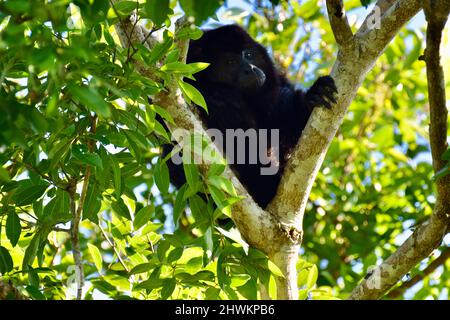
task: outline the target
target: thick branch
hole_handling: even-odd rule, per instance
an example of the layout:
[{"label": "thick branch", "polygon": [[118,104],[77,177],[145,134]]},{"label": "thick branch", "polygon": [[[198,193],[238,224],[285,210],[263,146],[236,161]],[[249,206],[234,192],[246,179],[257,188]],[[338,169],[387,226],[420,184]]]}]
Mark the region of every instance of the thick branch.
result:
[{"label": "thick branch", "polygon": [[28,298],[22,294],[21,294],[17,288],[15,288],[11,282],[6,282],[0,281],[0,300],[28,300]]},{"label": "thick branch", "polygon": [[[426,47],[424,59],[426,63],[428,87],[428,94],[430,109],[430,142],[434,169],[436,173],[445,167],[446,162],[442,158],[443,153],[447,150],[448,146],[447,141],[447,116],[445,84],[443,68],[441,64],[440,53],[440,46],[442,38],[442,31],[445,26],[450,10],[450,0],[439,0],[437,1],[425,1],[424,9],[426,17],[428,23],[426,39]],[[438,190],[438,196],[442,199],[450,199],[450,188],[446,188],[450,183],[450,175],[437,180]]]},{"label": "thick branch", "polygon": [[[447,232],[450,221],[450,176],[437,180],[437,191],[436,204],[431,217],[424,223],[404,242],[400,248],[379,266],[354,289],[348,299],[377,299],[381,297],[404,275],[418,263],[428,256],[434,249],[438,247]],[[430,142],[435,173],[443,167],[442,156],[447,147],[446,141],[447,133],[447,116],[443,70],[440,64],[440,46],[442,31],[450,9],[449,0],[427,2],[425,6],[425,12],[428,23],[427,34],[427,47],[425,57],[427,72],[430,107]]]},{"label": "thick branch", "polygon": [[367,29],[371,29],[375,22],[376,22],[375,19],[384,15],[384,13],[398,0],[378,0],[371,12],[369,13],[360,28],[359,31],[361,33],[365,32]]},{"label": "thick branch", "polygon": [[438,258],[437,258],[432,262],[422,271],[421,271],[412,278],[393,290],[389,292],[388,297],[391,298],[396,298],[402,295],[405,291],[421,281],[426,277],[432,273],[439,267],[443,265],[450,257],[450,248],[445,248]]},{"label": "thick branch", "polygon": [[339,92],[337,103],[331,111],[321,108],[317,108],[313,111],[312,115],[288,164],[278,189],[276,196],[269,205],[268,210],[276,215],[283,221],[295,223],[297,228],[301,230],[302,217],[313,182],[322,163],[328,148],[341,123],[348,108],[364,78],[386,46],[405,23],[411,19],[420,9],[420,0],[398,0],[395,6],[402,9],[391,10],[392,8],[387,11],[380,29],[367,38],[362,37],[356,38],[345,47],[341,48],[331,74],[335,80]]},{"label": "thick branch", "polygon": [[449,220],[439,218],[449,211],[442,211],[443,207],[436,209],[430,219],[421,225],[402,245],[398,250],[368,274],[364,280],[354,289],[349,298],[350,300],[373,299],[379,299],[407,273],[416,265],[430,254],[436,248],[440,245],[441,241],[446,234]]},{"label": "thick branch", "polygon": [[337,44],[341,46],[346,44],[354,36],[349,25],[347,18],[345,14],[344,5],[342,0],[327,0],[326,2],[329,19],[332,30],[336,40]]},{"label": "thick branch", "polygon": [[[266,253],[276,251],[273,247],[275,243],[279,243],[280,238],[287,239],[287,238],[272,215],[260,208],[256,204],[229,167],[227,167],[224,173],[224,177],[231,180],[238,194],[246,198],[233,205],[232,217],[238,228],[245,239],[253,246],[262,250]],[[192,110],[192,108],[185,103],[181,92],[178,87],[176,79],[172,80],[161,93],[157,94],[154,98],[155,103],[165,108],[172,116],[176,125],[173,129],[183,129],[190,133],[200,134],[206,137],[208,137],[201,123]],[[126,21],[116,25],[121,42],[124,47],[128,47],[130,36],[127,36],[125,31],[130,29],[130,21]],[[180,48],[180,52],[186,53],[188,44],[187,41],[179,41],[175,44]],[[210,165],[206,163],[199,166],[201,172],[206,173]],[[150,74],[148,70],[139,66],[138,71],[146,75]],[[184,19],[177,23],[178,28],[185,25],[186,21]],[[219,152],[214,143],[210,139],[209,144],[217,152]],[[137,41],[142,41],[141,36],[134,39]],[[174,138],[183,138],[175,136]]]},{"label": "thick branch", "polygon": [[[294,234],[298,236],[298,232],[293,232],[291,227],[281,223],[270,213],[261,209],[254,201],[228,166],[223,174],[225,178],[231,181],[238,194],[246,198],[233,205],[232,218],[241,234],[250,245],[265,252],[279,267],[286,275],[284,279],[279,278],[277,290],[279,299],[297,299],[298,295],[295,265],[296,260],[288,259],[292,255],[284,256],[275,253],[286,252],[295,252],[296,257],[298,253],[298,247],[291,239]],[[156,95],[153,100],[157,104],[165,108],[170,114],[177,126],[169,126],[172,132],[175,129],[206,136],[209,144],[214,151],[220,154],[217,148],[207,135],[200,120],[196,116],[192,109],[184,100],[176,79],[172,78],[166,86],[165,90]],[[132,24],[129,19],[116,25],[116,29],[122,44],[125,48],[132,45],[133,41],[142,42],[143,35],[131,34],[125,30],[132,30]],[[179,40],[174,43],[180,50],[181,56],[179,61],[184,61],[188,46],[188,42]],[[136,63],[137,71],[151,78],[155,79],[154,73],[141,64]],[[198,166],[201,172],[206,173],[210,164],[206,163]],[[177,23],[177,30],[186,25],[186,19],[182,18]],[[175,135],[176,142],[181,142],[183,136]]]}]

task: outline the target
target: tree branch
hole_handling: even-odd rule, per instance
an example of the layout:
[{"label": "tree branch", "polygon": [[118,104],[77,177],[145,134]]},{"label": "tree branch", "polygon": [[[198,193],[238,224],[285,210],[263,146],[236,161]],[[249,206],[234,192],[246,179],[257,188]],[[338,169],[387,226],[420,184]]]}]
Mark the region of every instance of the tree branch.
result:
[{"label": "tree branch", "polygon": [[349,42],[353,36],[353,34],[348,22],[347,17],[345,14],[344,5],[342,0],[327,0],[326,2],[329,19],[331,27],[337,43],[340,46],[342,46]]},{"label": "tree branch", "polygon": [[[352,292],[349,299],[377,299],[383,296],[405,274],[418,263],[431,254],[434,249],[438,247],[447,232],[450,221],[450,175],[437,181],[437,192],[436,203],[430,218],[417,228],[411,236],[401,245],[399,249],[368,275]],[[447,115],[443,69],[440,63],[440,47],[442,32],[450,10],[450,0],[444,0],[432,1],[428,0],[424,6],[426,18],[428,23],[427,34],[427,45],[425,56],[428,84],[428,91],[430,106],[430,142],[434,169],[436,173],[445,165],[442,160],[442,154],[447,150]],[[395,5],[387,11],[397,11],[399,7]]]},{"label": "tree branch", "polygon": [[0,281],[0,300],[28,300],[28,297],[27,297],[21,293],[20,292],[12,283],[13,282],[8,282]]},{"label": "tree branch", "polygon": [[359,30],[360,34],[371,28],[374,24],[374,19],[376,19],[384,15],[384,13],[398,0],[378,0],[371,12],[368,14],[365,20],[361,26]]},{"label": "tree branch", "polygon": [[269,205],[268,210],[277,215],[282,222],[294,225],[297,229],[302,230],[303,215],[312,185],[321,166],[327,150],[339,127],[342,122],[348,108],[364,78],[386,46],[405,23],[411,19],[420,9],[420,0],[398,0],[395,6],[399,9],[386,12],[384,20],[390,23],[381,24],[381,29],[369,37],[356,37],[346,46],[340,48],[336,61],[331,73],[338,89],[338,100],[331,111],[324,108],[315,108],[306,126],[286,168],[275,197]]},{"label": "tree branch", "polygon": [[[91,166],[87,164],[85,171],[84,179],[80,197],[77,208],[76,203],[76,187],[77,181],[74,181],[72,186],[69,188],[71,212],[73,216],[71,222],[70,230],[72,247],[73,256],[75,264],[77,287],[77,300],[82,300],[82,291],[84,284],[84,274],[81,250],[79,242],[79,226],[82,219],[82,213],[91,175]],[[91,126],[89,131],[92,135],[95,133],[97,124],[97,117],[91,117]],[[88,140],[87,145],[89,152],[93,152],[93,140]]]},{"label": "tree branch", "polygon": [[130,271],[128,267],[122,257],[116,245],[113,240],[110,239],[103,228],[102,228],[100,224],[98,224],[99,228],[100,228],[101,232],[106,240],[113,250],[117,256],[120,263],[122,265],[126,272],[128,272]]},{"label": "tree branch", "polygon": [[[389,8],[383,16],[381,28],[375,32],[371,30],[352,38],[340,50],[332,73],[339,91],[338,102],[332,111],[319,108],[315,109],[287,166],[276,195],[266,211],[257,206],[231,170],[227,167],[223,176],[232,182],[239,195],[243,195],[245,199],[235,204],[232,211],[232,217],[242,235],[250,245],[267,253],[283,272],[286,277],[277,279],[278,299],[298,299],[296,262],[302,235],[303,214],[312,185],[328,148],[348,108],[364,78],[384,49],[401,27],[420,10],[420,0],[397,0],[394,9]],[[208,137],[200,121],[185,102],[178,87],[177,81],[174,77],[166,86],[164,90],[154,98],[155,103],[165,108],[173,118],[177,128]],[[123,47],[127,47],[134,36],[138,42],[143,40],[142,35],[134,34],[127,38],[125,30],[131,30],[131,21],[121,21],[116,27]],[[348,39],[348,28],[335,26],[344,22],[335,21],[334,30],[346,30],[338,39]],[[137,64],[138,71],[151,78],[156,79],[152,71]],[[181,52],[187,52],[187,42],[177,42]],[[200,172],[206,172],[208,164],[199,165]],[[210,146],[218,151],[213,142],[208,138]]]},{"label": "tree branch", "polygon": [[450,258],[450,248],[444,248],[443,251],[438,258],[437,258],[432,262],[422,271],[421,271],[412,278],[398,287],[393,290],[389,292],[388,297],[391,298],[396,298],[402,295],[405,291],[421,281],[426,277],[435,271],[435,270],[446,262],[446,260]]},{"label": "tree branch", "polygon": [[[291,244],[290,230],[285,228],[283,224],[279,223],[272,214],[263,210],[257,205],[231,169],[227,166],[223,174],[225,178],[231,181],[238,194],[245,198],[233,205],[232,218],[244,239],[253,247],[261,250],[273,258],[279,250],[280,244]],[[203,125],[191,108],[184,100],[176,79],[172,78],[167,84],[165,89],[154,97],[154,102],[167,110],[172,117],[176,125],[167,124],[172,132],[176,129],[185,131],[190,134],[194,133],[206,137],[212,149],[219,155],[220,152],[204,130]],[[287,289],[291,286],[286,283],[278,289],[278,299],[295,299],[299,296],[296,284],[296,271],[289,267],[290,276],[280,279],[280,283],[290,279],[295,289]],[[127,47],[129,43],[128,38],[135,39],[132,41],[142,41],[145,35],[136,31],[129,37],[126,31],[132,28],[130,19],[119,23],[115,26],[123,47]],[[176,40],[175,44],[180,50],[180,61],[185,61],[185,57],[188,47],[188,40]],[[154,72],[136,62],[137,71],[155,80]],[[184,17],[176,22],[176,32],[189,23]],[[207,162],[199,165],[199,170],[206,174],[210,166]],[[274,258],[275,262],[285,263],[286,257],[281,254]],[[176,142],[182,142],[182,136],[175,135]],[[278,265],[282,271],[288,270],[282,266]],[[297,249],[295,255],[299,254]]]}]

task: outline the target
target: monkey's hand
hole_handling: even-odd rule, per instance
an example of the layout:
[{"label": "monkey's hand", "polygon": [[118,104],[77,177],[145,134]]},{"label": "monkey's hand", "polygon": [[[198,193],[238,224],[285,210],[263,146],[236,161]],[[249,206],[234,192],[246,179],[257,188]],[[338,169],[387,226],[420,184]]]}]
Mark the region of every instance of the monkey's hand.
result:
[{"label": "monkey's hand", "polygon": [[332,104],[337,102],[335,96],[337,93],[337,89],[334,81],[331,76],[322,76],[317,79],[314,83],[307,91],[305,96],[306,104],[309,110],[311,110],[315,107],[319,106],[323,106],[331,110]]}]

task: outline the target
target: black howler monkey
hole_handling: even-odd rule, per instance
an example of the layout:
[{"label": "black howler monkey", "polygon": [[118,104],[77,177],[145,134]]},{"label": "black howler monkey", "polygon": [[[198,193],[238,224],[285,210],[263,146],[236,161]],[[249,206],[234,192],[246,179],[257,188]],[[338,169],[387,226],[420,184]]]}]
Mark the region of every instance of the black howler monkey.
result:
[{"label": "black howler monkey", "polygon": [[[216,29],[205,31],[201,38],[190,43],[186,63],[207,62],[210,66],[195,75],[196,81],[187,80],[201,92],[208,106],[208,113],[201,111],[202,119],[208,128],[214,128],[225,134],[227,129],[254,129],[279,130],[279,141],[268,143],[263,151],[267,158],[273,158],[273,149],[279,152],[279,160],[271,162],[277,166],[275,174],[262,174],[261,169],[268,166],[265,158],[252,163],[247,157],[245,163],[235,163],[230,165],[252,197],[264,209],[274,196],[282,175],[283,169],[309,118],[313,108],[320,105],[330,108],[335,101],[334,95],[337,91],[333,79],[328,76],[321,77],[305,92],[294,87],[274,65],[265,48],[253,40],[244,29],[236,25],[227,25]],[[181,184],[183,179],[180,179],[182,167],[176,166],[169,160],[168,164],[171,172],[171,177],[175,184]],[[246,141],[244,147],[234,146],[234,163],[239,152],[249,152],[253,142]],[[231,149],[226,150],[227,141],[224,141],[224,153],[228,155]]]}]

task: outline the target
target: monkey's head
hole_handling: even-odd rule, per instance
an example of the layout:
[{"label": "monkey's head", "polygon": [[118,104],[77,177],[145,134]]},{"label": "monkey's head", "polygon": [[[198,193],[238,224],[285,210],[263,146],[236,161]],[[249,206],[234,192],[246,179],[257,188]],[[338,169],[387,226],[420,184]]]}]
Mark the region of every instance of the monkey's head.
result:
[{"label": "monkey's head", "polygon": [[234,87],[247,93],[255,93],[261,90],[275,79],[275,70],[271,61],[265,49],[251,38],[242,28],[236,25],[229,25],[206,31],[200,39],[195,41],[191,41],[188,53],[187,62],[207,62],[211,65],[203,71],[195,75],[197,79]]}]

